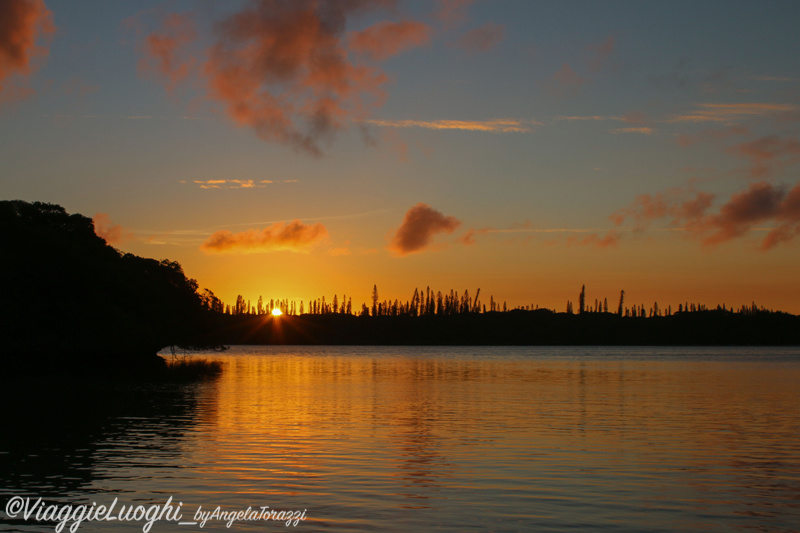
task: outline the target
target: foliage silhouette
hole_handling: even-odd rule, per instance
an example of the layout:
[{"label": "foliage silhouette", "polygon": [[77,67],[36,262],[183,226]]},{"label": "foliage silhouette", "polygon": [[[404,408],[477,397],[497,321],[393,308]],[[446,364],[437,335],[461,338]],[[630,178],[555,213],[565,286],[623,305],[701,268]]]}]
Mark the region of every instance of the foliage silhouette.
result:
[{"label": "foliage silhouette", "polygon": [[179,263],[166,260],[160,261],[120,253],[95,234],[92,220],[81,215],[70,215],[60,206],[38,202],[4,201],[0,203],[0,277],[4,284],[0,306],[0,338],[2,342],[0,361],[6,370],[37,371],[103,371],[155,368],[164,362],[155,353],[168,345],[197,346],[199,335],[211,314],[208,309],[213,294],[199,295],[196,281],[186,278]]}]

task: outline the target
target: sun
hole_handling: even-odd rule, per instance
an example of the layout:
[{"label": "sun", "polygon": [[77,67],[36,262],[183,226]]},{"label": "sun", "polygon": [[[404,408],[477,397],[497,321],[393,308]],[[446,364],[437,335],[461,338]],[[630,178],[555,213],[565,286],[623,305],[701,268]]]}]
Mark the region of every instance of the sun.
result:
[{"label": "sun", "polygon": [[271,313],[273,316],[277,317],[282,315],[283,314],[281,310],[278,308],[274,308]]}]

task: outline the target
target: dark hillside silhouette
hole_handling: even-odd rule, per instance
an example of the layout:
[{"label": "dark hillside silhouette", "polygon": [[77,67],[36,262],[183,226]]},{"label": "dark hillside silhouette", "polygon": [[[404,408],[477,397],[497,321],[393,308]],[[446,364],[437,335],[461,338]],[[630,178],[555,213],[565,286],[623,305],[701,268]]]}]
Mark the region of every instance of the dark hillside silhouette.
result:
[{"label": "dark hillside silhouette", "polygon": [[120,253],[95,234],[92,220],[81,215],[70,215],[60,206],[36,202],[4,201],[0,203],[0,276],[3,286],[0,302],[0,355],[4,369],[33,370],[38,372],[87,369],[123,369],[142,368],[162,362],[156,355],[159,350],[170,345],[194,346],[209,312],[204,307],[195,281],[186,278],[178,263],[144,258]]}]

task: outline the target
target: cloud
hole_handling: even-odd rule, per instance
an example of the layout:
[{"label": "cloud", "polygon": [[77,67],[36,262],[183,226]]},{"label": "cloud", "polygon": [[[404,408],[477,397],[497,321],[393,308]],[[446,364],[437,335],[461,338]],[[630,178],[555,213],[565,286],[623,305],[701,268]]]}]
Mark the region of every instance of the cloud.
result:
[{"label": "cloud", "polygon": [[752,228],[754,224],[764,222],[773,218],[779,213],[782,201],[786,192],[765,182],[760,182],[750,185],[746,191],[733,195],[729,201],[720,208],[719,213],[709,217],[706,224],[714,232],[709,236],[703,239],[703,244],[712,245],[722,243],[744,234]]},{"label": "cloud", "polygon": [[125,229],[120,225],[112,223],[108,214],[104,213],[96,213],[93,218],[95,233],[106,241],[109,245],[113,245],[122,243],[133,238],[133,234],[129,231]]},{"label": "cloud", "polygon": [[[245,180],[233,179],[229,180],[223,179],[214,179],[210,180],[193,180],[192,183],[203,189],[244,189],[263,188],[274,183],[272,180]],[[284,180],[283,183],[296,182],[298,180]],[[186,183],[185,181],[180,183]]]},{"label": "cloud", "polygon": [[328,237],[328,232],[324,225],[318,223],[307,225],[298,220],[289,223],[277,222],[262,230],[252,229],[243,232],[233,233],[227,230],[218,231],[213,234],[200,246],[201,250],[207,253],[251,253],[280,251],[307,252]]},{"label": "cloud", "polygon": [[750,118],[755,118],[797,111],[797,106],[782,104],[756,103],[737,103],[735,104],[697,104],[695,109],[691,112],[673,117],[667,122],[714,122],[730,124],[735,121]]},{"label": "cloud", "polygon": [[601,43],[587,46],[587,50],[591,53],[591,57],[589,60],[589,69],[594,72],[600,71],[602,69],[615,48],[616,41],[614,37],[612,36]]},{"label": "cloud", "polygon": [[171,13],[164,18],[162,28],[158,31],[153,32],[144,39],[142,54],[138,64],[139,72],[152,72],[164,77],[167,81],[167,89],[171,92],[177,85],[188,77],[196,62],[195,57],[183,53],[185,47],[191,44],[196,40],[197,36],[192,17],[187,14]]},{"label": "cloud", "polygon": [[477,229],[471,228],[468,230],[458,238],[458,242],[465,245],[472,245],[476,243],[476,236],[491,233],[495,231],[493,228],[485,228]]},{"label": "cloud", "polygon": [[680,188],[675,188],[661,192],[639,195],[630,206],[616,211],[609,218],[616,226],[620,226],[628,219],[632,219],[638,229],[642,229],[648,226],[653,221],[665,218],[672,218],[670,225],[674,227],[695,227],[713,203],[714,195],[700,191],[688,190]]},{"label": "cloud", "polygon": [[588,79],[582,78],[567,64],[563,64],[561,68],[553,75],[550,81],[551,92],[557,96],[566,97],[577,96],[584,84],[588,83]]},{"label": "cloud", "polygon": [[[619,227],[628,217],[635,222],[638,229],[644,229],[654,221],[670,218],[671,228],[686,231],[688,236],[700,239],[704,246],[715,246],[743,236],[754,230],[768,230],[759,247],[763,250],[769,250],[800,235],[800,182],[789,191],[785,186],[778,186],[762,181],[750,185],[743,191],[734,194],[715,212],[709,212],[714,198],[710,193],[677,189],[639,196],[631,206],[615,212],[610,218]],[[772,223],[774,227],[762,228],[758,225]]]},{"label": "cloud", "polygon": [[451,234],[461,225],[460,221],[454,217],[445,215],[423,203],[419,203],[409,209],[391,241],[389,249],[397,255],[406,255],[410,253],[420,252],[428,246],[431,240],[436,234],[443,233]]},{"label": "cloud", "polygon": [[622,235],[612,230],[604,236],[601,236],[597,233],[591,233],[582,238],[575,236],[571,236],[567,238],[567,243],[572,245],[595,246],[599,248],[603,248],[616,247]]},{"label": "cloud", "polygon": [[[391,0],[357,0],[330,2],[311,0],[250,0],[241,9],[214,23],[213,43],[204,55],[190,49],[190,41],[196,37],[187,15],[170,15],[164,18],[160,28],[149,35],[143,47],[145,70],[156,71],[165,80],[168,89],[190,78],[196,78],[207,100],[220,105],[223,113],[237,125],[251,129],[264,141],[284,143],[299,151],[320,156],[322,143],[331,140],[337,132],[361,122],[387,98],[384,88],[389,79],[375,62],[430,41],[430,29],[423,23],[411,21],[379,22],[361,32],[347,33],[346,28],[349,19],[382,9],[389,12],[395,3]],[[194,65],[192,57],[205,57]]]},{"label": "cloud", "polygon": [[691,135],[687,134],[681,134],[676,137],[676,142],[681,146],[685,147],[704,142],[709,142],[727,139],[731,137],[749,134],[749,129],[743,126],[731,126],[724,128],[715,128],[705,129]]},{"label": "cloud", "polygon": [[375,60],[384,60],[408,49],[428,44],[431,38],[432,29],[426,24],[416,21],[403,21],[398,23],[386,22],[378,23],[362,31],[351,34],[349,41],[351,50]]},{"label": "cloud", "polygon": [[771,135],[749,142],[738,144],[728,149],[728,153],[738,157],[750,160],[751,164],[749,171],[750,176],[754,178],[765,178],[770,177],[784,168],[800,162],[800,140],[796,137],[781,138],[775,135]]},{"label": "cloud", "polygon": [[337,256],[348,256],[352,253],[348,247],[344,246],[345,247],[338,247],[329,249],[327,253],[332,256],[336,257]]},{"label": "cloud", "polygon": [[439,9],[434,16],[441,21],[447,29],[465,23],[468,19],[468,8],[475,0],[439,0]]},{"label": "cloud", "polygon": [[647,135],[652,135],[657,131],[653,128],[649,127],[629,127],[625,128],[619,128],[610,130],[613,133],[635,133]]},{"label": "cloud", "polygon": [[504,26],[493,23],[488,23],[480,27],[471,30],[459,39],[459,46],[472,53],[483,52],[489,50],[495,46],[505,38],[505,30]]},{"label": "cloud", "polygon": [[23,96],[29,94],[32,90],[6,86],[6,79],[15,74],[25,76],[30,75],[34,68],[34,59],[48,55],[48,46],[37,46],[37,42],[41,37],[50,35],[56,30],[52,20],[52,14],[47,8],[43,0],[2,0],[0,4],[0,96],[8,96],[8,92]]},{"label": "cloud", "polygon": [[617,121],[625,121],[622,117],[613,116],[595,115],[589,116],[558,116],[554,119],[557,121],[604,121],[608,120]]},{"label": "cloud", "polygon": [[531,131],[530,125],[540,125],[541,123],[531,120],[503,119],[496,119],[484,121],[440,120],[431,121],[413,120],[378,120],[370,119],[363,122],[383,127],[408,128],[421,128],[439,130],[459,130],[485,132],[500,133],[525,133]]}]

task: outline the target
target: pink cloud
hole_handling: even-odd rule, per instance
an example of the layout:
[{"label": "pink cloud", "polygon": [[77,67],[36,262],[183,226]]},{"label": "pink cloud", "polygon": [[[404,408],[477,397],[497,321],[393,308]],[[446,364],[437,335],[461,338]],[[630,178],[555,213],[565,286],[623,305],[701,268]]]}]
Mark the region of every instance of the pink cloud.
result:
[{"label": "pink cloud", "polygon": [[397,255],[406,255],[410,253],[420,252],[428,246],[434,236],[440,233],[452,234],[462,223],[454,217],[445,215],[423,203],[418,203],[407,211],[403,221],[391,241],[389,249]]},{"label": "pink cloud", "polygon": [[745,135],[749,134],[749,129],[743,126],[730,126],[725,128],[713,128],[702,130],[694,134],[684,134],[676,136],[676,140],[679,145],[685,147],[704,142],[709,142],[727,139],[736,136]]},{"label": "pink cloud", "polygon": [[398,23],[386,22],[378,23],[362,31],[352,34],[349,41],[351,50],[375,60],[384,60],[408,49],[428,44],[431,38],[432,29],[426,24],[415,21],[403,21]]},{"label": "pink cloud", "polygon": [[145,38],[143,48],[143,56],[139,61],[138,67],[141,72],[154,72],[164,77],[167,81],[167,88],[171,91],[181,82],[187,78],[195,63],[195,59],[184,52],[184,48],[193,43],[197,36],[191,16],[183,14],[171,13],[164,18],[161,30],[151,33]]},{"label": "pink cloud", "polygon": [[555,95],[565,97],[570,97],[578,94],[583,86],[588,83],[588,79],[583,78],[576,73],[568,64],[563,64],[561,68],[552,77],[550,81],[551,90]]},{"label": "pink cloud", "polygon": [[588,246],[594,246],[601,248],[616,247],[621,237],[621,235],[617,232],[612,230],[604,236],[602,236],[597,233],[591,233],[583,237],[572,236],[567,239],[568,244],[574,244]]},{"label": "pink cloud", "polygon": [[296,220],[287,224],[279,222],[261,230],[251,229],[243,232],[233,233],[227,230],[218,231],[213,234],[199,248],[206,253],[247,253],[280,251],[307,252],[328,237],[327,229],[320,223],[308,225]]},{"label": "pink cloud", "polygon": [[322,153],[321,143],[328,141],[338,132],[364,120],[372,110],[383,105],[388,78],[376,63],[398,53],[430,42],[431,29],[426,25],[416,21],[379,22],[360,32],[346,33],[346,25],[351,18],[394,6],[394,0],[360,0],[329,2],[309,0],[251,0],[244,7],[216,23],[212,46],[207,49],[205,59],[194,64],[188,46],[195,38],[194,30],[186,15],[168,15],[162,22],[162,27],[145,38],[143,70],[159,73],[169,89],[191,77],[197,77],[208,100],[221,105],[223,113],[237,125],[251,129],[265,141],[287,144],[297,150],[317,155]]},{"label": "pink cloud", "polygon": [[749,142],[739,144],[732,147],[727,152],[738,157],[750,160],[751,166],[748,172],[752,178],[767,178],[787,167],[800,162],[800,140],[796,137],[781,138],[775,135],[771,135]]},{"label": "pink cloud", "polygon": [[133,234],[129,231],[125,229],[120,225],[112,223],[108,214],[104,213],[98,213],[93,216],[93,221],[95,229],[95,233],[102,238],[110,245],[119,244],[133,238]]},{"label": "pink cloud", "polygon": [[[714,245],[722,243],[743,235],[749,231],[755,224],[762,223],[779,216],[784,209],[783,202],[786,195],[785,191],[764,182],[750,184],[747,190],[733,195],[729,201],[720,208],[719,213],[711,216],[707,220],[707,226],[714,232],[703,240],[704,245]],[[787,235],[782,235],[785,242]],[[800,215],[800,210],[795,214]]]},{"label": "pink cloud", "polygon": [[615,37],[611,36],[601,43],[588,46],[587,49],[591,54],[591,58],[589,60],[589,66],[590,70],[596,72],[601,70],[614,50],[616,42]]},{"label": "pink cloud", "polygon": [[608,218],[618,226],[622,225],[626,219],[632,219],[637,228],[644,228],[653,221],[665,218],[672,218],[670,224],[674,227],[696,225],[710,207],[714,199],[714,195],[700,191],[686,191],[682,189],[671,189],[667,191],[639,195],[629,207],[619,209]]},{"label": "pink cloud", "polygon": [[52,34],[55,30],[51,13],[42,0],[1,0],[0,5],[0,97],[9,92],[22,96],[30,94],[31,90],[6,85],[6,79],[15,74],[27,77],[34,70],[34,60],[39,57],[45,57],[48,53],[48,46],[37,46],[37,41],[41,38]]},{"label": "pink cloud", "polygon": [[505,30],[504,26],[493,23],[487,23],[487,24],[469,31],[459,41],[459,45],[468,51],[474,53],[487,51],[495,46],[505,38]]},{"label": "pink cloud", "polygon": [[439,9],[435,15],[444,25],[448,29],[466,22],[468,18],[468,10],[470,5],[474,3],[474,0],[439,0]]},{"label": "pink cloud", "polygon": [[772,224],[760,245],[761,250],[769,250],[800,235],[800,182],[791,189],[762,181],[750,185],[743,191],[736,193],[715,212],[709,212],[714,198],[712,194],[700,191],[683,191],[678,189],[638,196],[630,207],[621,209],[611,215],[611,219],[618,227],[630,218],[638,229],[644,229],[657,220],[670,219],[669,225],[674,229],[685,230],[689,237],[700,239],[704,246],[715,246],[742,237],[763,224]]}]

